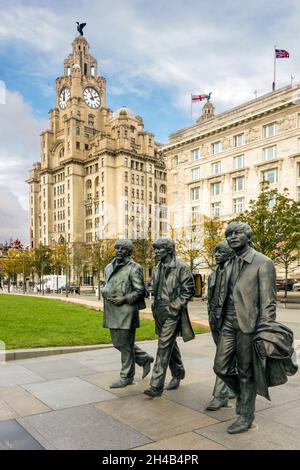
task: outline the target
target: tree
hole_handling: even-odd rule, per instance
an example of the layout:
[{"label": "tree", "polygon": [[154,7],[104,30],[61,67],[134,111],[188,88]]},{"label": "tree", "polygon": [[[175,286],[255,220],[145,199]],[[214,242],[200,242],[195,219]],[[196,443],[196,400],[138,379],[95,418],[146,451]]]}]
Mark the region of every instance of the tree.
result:
[{"label": "tree", "polygon": [[48,246],[40,244],[34,251],[34,255],[33,262],[34,269],[38,276],[39,278],[40,288],[41,289],[44,296],[44,284],[42,280],[44,274],[49,274],[51,271],[51,248]]},{"label": "tree", "polygon": [[51,266],[55,273],[57,277],[57,282],[56,284],[57,288],[57,292],[58,290],[58,275],[62,273],[62,271],[67,272],[68,264],[68,258],[67,247],[65,243],[60,243],[51,248]]},{"label": "tree", "polygon": [[183,261],[188,264],[193,274],[199,267],[201,262],[200,258],[200,254],[202,247],[202,231],[198,224],[192,224],[191,226],[182,229],[179,235],[176,239],[175,243],[176,247],[176,252]]},{"label": "tree", "polygon": [[196,221],[187,228],[182,229],[180,236],[176,240],[176,251],[181,258],[188,264],[194,274],[201,266],[212,269],[215,265],[214,254],[214,248],[216,244],[224,239],[224,223],[217,217],[211,218],[204,216],[202,221]]},{"label": "tree", "polygon": [[237,218],[233,219],[249,223],[253,231],[253,244],[254,248],[271,258],[278,264],[284,266],[286,280],[287,280],[290,266],[296,260],[300,242],[300,203],[290,198],[288,190],[285,188],[282,193],[275,189],[271,189],[268,182],[265,181],[261,183],[261,192],[256,200],[251,200],[249,205],[250,209],[246,211]]},{"label": "tree", "polygon": [[87,248],[84,243],[80,242],[74,242],[72,248],[72,267],[73,267],[77,282],[79,289],[79,293],[80,295],[81,279],[81,275],[85,267],[88,263],[88,259],[89,257]]},{"label": "tree", "polygon": [[224,223],[217,217],[211,218],[204,216],[203,227],[203,247],[201,251],[201,254],[205,261],[207,266],[211,269],[215,266],[214,248],[219,242],[223,241],[225,237],[224,232]]},{"label": "tree", "polygon": [[92,244],[90,252],[89,260],[93,270],[97,275],[98,295],[98,300],[100,300],[100,281],[101,273],[103,273],[105,267],[114,256],[115,254],[114,246],[115,244],[115,239],[99,239]]},{"label": "tree", "polygon": [[133,259],[142,266],[144,274],[145,280],[147,277],[149,268],[153,268],[154,264],[153,250],[152,246],[152,242],[151,238],[147,239],[138,239],[133,241],[133,247],[134,245],[133,254]]},{"label": "tree", "polygon": [[29,249],[28,250],[28,247],[24,249],[18,249],[16,252],[16,257],[18,261],[18,273],[22,272],[23,280],[23,293],[27,292],[26,291],[26,278],[31,274],[34,264],[34,251]]},{"label": "tree", "polygon": [[0,259],[0,266],[3,273],[7,278],[8,288],[8,292],[10,292],[11,284],[11,279],[13,274],[17,274],[20,270],[21,269],[20,260],[18,257],[18,249],[14,248],[8,248],[7,251],[7,255],[4,257]]}]

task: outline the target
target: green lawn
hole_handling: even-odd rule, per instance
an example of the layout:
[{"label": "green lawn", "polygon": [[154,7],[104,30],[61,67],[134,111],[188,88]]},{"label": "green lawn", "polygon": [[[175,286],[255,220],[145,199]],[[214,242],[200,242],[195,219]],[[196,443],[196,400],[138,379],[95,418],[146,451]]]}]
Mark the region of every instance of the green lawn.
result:
[{"label": "green lawn", "polygon": [[[0,294],[0,341],[4,341],[6,349],[29,348],[55,346],[70,346],[100,344],[106,344],[111,342],[109,330],[102,327],[103,313],[95,310],[62,301],[31,297]],[[141,327],[137,329],[136,340],[144,340],[155,339],[154,322],[150,320],[141,320]],[[195,333],[203,333],[209,330],[198,326],[194,328]]]}]

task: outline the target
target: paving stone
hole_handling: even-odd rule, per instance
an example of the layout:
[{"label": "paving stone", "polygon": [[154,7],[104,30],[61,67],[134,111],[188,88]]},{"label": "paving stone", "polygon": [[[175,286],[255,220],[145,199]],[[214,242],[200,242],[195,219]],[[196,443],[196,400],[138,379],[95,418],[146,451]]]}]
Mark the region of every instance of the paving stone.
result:
[{"label": "paving stone", "polygon": [[16,412],[3,400],[0,397],[0,421],[3,421],[13,419],[17,416]]},{"label": "paving stone", "polygon": [[[280,423],[295,429],[295,430],[300,431],[300,422],[299,418],[300,414],[300,400],[290,402],[282,405],[270,408],[259,412],[259,416],[263,417],[267,420],[271,420],[277,423]],[[299,438],[299,447],[300,445],[300,436]]]},{"label": "paving stone", "polygon": [[147,398],[145,395],[120,398],[112,402],[99,403],[94,406],[101,410],[154,440],[162,439],[203,427],[216,423],[216,420],[202,413],[197,412],[177,404],[161,397],[154,399]]},{"label": "paving stone", "polygon": [[156,441],[150,444],[145,445],[137,448],[134,450],[174,450],[172,449],[181,450],[225,450],[227,448],[211,440],[197,434],[193,432],[189,432],[168,438]]},{"label": "paving stone", "polygon": [[51,408],[56,409],[67,408],[107,400],[111,400],[116,398],[114,395],[76,377],[70,378],[55,380],[37,384],[24,385],[23,388],[28,391]]},{"label": "paving stone", "polygon": [[195,432],[216,442],[230,449],[235,450],[295,450],[300,448],[300,434],[295,432],[291,427],[279,424],[279,423],[274,426],[274,422],[265,419],[257,415],[255,420],[254,427],[247,432],[233,435],[227,434],[227,428],[232,422],[224,422],[205,428],[195,430]]},{"label": "paving stone", "polygon": [[49,411],[50,409],[43,403],[22,388],[17,386],[0,389],[0,397],[20,416],[25,416]]},{"label": "paving stone", "polygon": [[114,419],[92,405],[83,406],[22,418],[22,424],[28,429],[34,428],[45,440],[53,445],[56,449],[65,450],[94,450],[107,449],[112,450],[117,449],[122,450],[140,446],[152,442],[149,438]]},{"label": "paving stone", "polygon": [[23,427],[14,420],[0,422],[0,450],[43,450],[43,448]]},{"label": "paving stone", "polygon": [[55,360],[51,360],[44,362],[39,362],[39,361],[28,363],[25,367],[35,373],[38,374],[46,379],[51,380],[63,378],[79,376],[87,374],[91,374],[96,371],[90,367],[87,367],[77,363],[77,362],[64,358],[59,361]]},{"label": "paving stone", "polygon": [[26,368],[22,366],[13,364],[9,364],[5,363],[7,364],[0,365],[0,387],[5,387],[24,384],[40,382],[44,381],[44,378],[32,372]]},{"label": "paving stone", "polygon": [[[212,396],[213,387],[201,382],[181,386],[176,390],[170,391],[166,391],[166,398],[179,404],[200,412],[204,413],[220,421],[227,421],[235,418],[236,415],[235,410],[235,400],[229,400],[227,407],[223,407],[219,410],[215,411],[210,411],[206,410],[206,406],[213,397]],[[257,401],[256,406],[256,410],[264,409],[271,406],[267,400],[263,401]]]},{"label": "paving stone", "polygon": [[118,380],[121,377],[115,372],[102,372],[104,373],[99,373],[82,377],[82,379],[102,389],[106,390],[115,395],[119,397],[130,396],[140,394],[142,394],[145,389],[149,387],[149,381],[148,377],[143,380],[139,377],[136,376],[132,385],[129,385],[123,388],[114,389],[110,389],[110,384]]}]

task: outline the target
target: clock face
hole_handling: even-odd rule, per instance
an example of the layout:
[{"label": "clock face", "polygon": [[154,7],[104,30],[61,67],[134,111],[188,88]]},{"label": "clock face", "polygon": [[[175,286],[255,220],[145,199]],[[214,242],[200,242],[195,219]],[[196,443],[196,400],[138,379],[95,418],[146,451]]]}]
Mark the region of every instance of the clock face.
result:
[{"label": "clock face", "polygon": [[88,106],[95,109],[96,108],[100,107],[101,102],[99,93],[93,88],[91,87],[89,87],[85,89],[83,93],[83,97],[85,101]]},{"label": "clock face", "polygon": [[61,109],[65,109],[70,98],[71,94],[69,89],[65,87],[66,88],[63,88],[60,94],[59,103],[59,105]]}]

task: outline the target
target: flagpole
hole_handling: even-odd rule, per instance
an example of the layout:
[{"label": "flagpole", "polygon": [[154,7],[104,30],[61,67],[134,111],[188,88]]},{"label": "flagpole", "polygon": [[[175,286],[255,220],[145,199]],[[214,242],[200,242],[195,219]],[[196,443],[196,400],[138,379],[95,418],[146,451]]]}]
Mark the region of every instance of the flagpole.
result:
[{"label": "flagpole", "polygon": [[274,78],[272,86],[272,91],[275,91],[276,83],[276,45],[274,45]]},{"label": "flagpole", "polygon": [[192,92],[191,94],[191,111],[190,115],[191,123],[192,125]]}]

